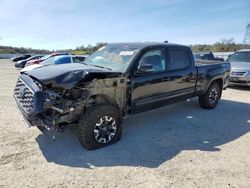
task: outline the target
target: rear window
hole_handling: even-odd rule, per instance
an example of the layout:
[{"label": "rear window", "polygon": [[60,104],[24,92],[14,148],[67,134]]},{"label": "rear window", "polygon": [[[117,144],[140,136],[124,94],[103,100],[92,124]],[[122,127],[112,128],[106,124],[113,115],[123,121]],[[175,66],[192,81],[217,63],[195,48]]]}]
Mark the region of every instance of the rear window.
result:
[{"label": "rear window", "polygon": [[71,63],[71,58],[68,56],[64,57],[62,57],[56,58],[56,59],[54,63],[55,64],[64,64]]}]

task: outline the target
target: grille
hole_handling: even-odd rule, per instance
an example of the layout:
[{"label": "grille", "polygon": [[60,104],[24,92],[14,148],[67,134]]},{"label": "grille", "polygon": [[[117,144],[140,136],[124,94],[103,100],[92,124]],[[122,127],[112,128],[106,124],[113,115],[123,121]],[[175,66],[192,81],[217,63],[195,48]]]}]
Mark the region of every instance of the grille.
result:
[{"label": "grille", "polygon": [[24,110],[28,113],[32,111],[33,107],[34,98],[34,94],[32,90],[24,84],[22,80],[20,79],[18,79],[14,90],[14,94],[16,98]]},{"label": "grille", "polygon": [[243,76],[247,73],[246,72],[242,71],[233,71],[232,70],[231,75],[238,76]]}]

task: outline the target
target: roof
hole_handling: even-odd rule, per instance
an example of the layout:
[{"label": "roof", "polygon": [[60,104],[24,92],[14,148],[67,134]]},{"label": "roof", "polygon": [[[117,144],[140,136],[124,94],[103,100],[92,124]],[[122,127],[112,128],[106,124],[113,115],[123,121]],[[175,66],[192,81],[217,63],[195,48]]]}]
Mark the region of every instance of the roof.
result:
[{"label": "roof", "polygon": [[250,49],[240,49],[242,50],[238,50],[237,52],[250,52]]},{"label": "roof", "polygon": [[121,46],[126,46],[130,47],[141,48],[141,49],[146,47],[153,46],[159,46],[157,45],[166,46],[177,46],[188,47],[186,46],[172,43],[156,42],[127,42],[125,43],[108,43],[108,45]]},{"label": "roof", "polygon": [[206,54],[212,54],[212,52],[194,52],[193,54],[205,55]]}]

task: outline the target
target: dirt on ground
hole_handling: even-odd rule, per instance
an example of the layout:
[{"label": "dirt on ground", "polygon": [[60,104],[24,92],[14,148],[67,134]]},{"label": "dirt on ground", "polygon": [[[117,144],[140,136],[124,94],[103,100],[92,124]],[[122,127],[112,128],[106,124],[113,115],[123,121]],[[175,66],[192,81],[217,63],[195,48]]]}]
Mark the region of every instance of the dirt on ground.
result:
[{"label": "dirt on ground", "polygon": [[28,128],[22,116],[17,109],[12,94],[19,72],[14,67],[14,63],[9,60],[0,60],[0,180],[0,187],[105,187],[203,187],[239,187],[250,188],[250,88],[230,88],[223,92],[222,98],[218,106],[213,110],[206,110],[199,107],[197,98],[141,114],[125,119],[122,140],[115,144],[98,150],[90,151],[83,149],[78,141],[75,129],[66,130],[63,134],[57,132],[55,142],[43,134],[35,127]]}]

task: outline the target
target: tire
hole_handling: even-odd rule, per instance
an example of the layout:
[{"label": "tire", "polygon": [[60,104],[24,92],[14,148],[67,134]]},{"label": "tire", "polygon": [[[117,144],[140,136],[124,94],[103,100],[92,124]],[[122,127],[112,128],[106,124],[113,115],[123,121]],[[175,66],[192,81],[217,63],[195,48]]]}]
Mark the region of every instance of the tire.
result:
[{"label": "tire", "polygon": [[110,105],[97,105],[89,108],[80,119],[79,121],[78,128],[78,137],[80,142],[82,146],[89,150],[91,150],[103,147],[114,143],[120,140],[122,132],[122,116],[120,111],[117,107]]},{"label": "tire", "polygon": [[199,103],[202,108],[211,109],[215,108],[216,107],[218,103],[220,98],[221,98],[221,93],[222,91],[218,83],[217,82],[213,82],[209,87],[206,93],[203,95],[199,97]]}]

